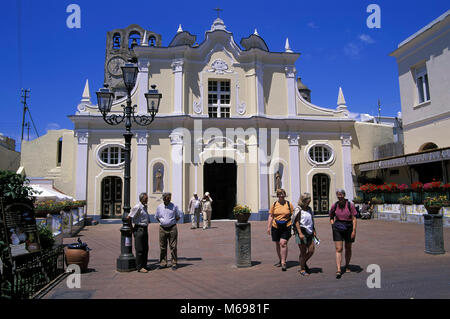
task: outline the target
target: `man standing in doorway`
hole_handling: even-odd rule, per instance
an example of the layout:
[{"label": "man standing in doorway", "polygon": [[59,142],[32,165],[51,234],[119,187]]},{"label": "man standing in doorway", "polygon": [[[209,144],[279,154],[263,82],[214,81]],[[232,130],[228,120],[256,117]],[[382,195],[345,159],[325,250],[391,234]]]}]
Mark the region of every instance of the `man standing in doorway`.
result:
[{"label": "man standing in doorway", "polygon": [[201,202],[199,198],[198,197],[197,193],[193,193],[193,196],[190,201],[188,206],[189,212],[192,216],[192,222],[191,229],[199,228],[200,217],[201,207]]},{"label": "man standing in doorway", "polygon": [[176,222],[181,218],[181,213],[179,209],[175,204],[171,203],[171,193],[163,193],[163,203],[158,206],[156,212],[155,216],[156,220],[160,223],[159,231],[160,251],[160,264],[159,268],[162,269],[168,267],[167,260],[167,245],[169,245],[171,252],[171,264],[172,270],[177,270],[177,235],[178,235]]},{"label": "man standing in doorway", "polygon": [[[144,273],[148,273],[147,265],[148,253],[149,246],[148,245],[148,233],[149,215],[147,209],[148,195],[145,193],[141,193],[139,196],[139,203],[132,208],[127,218],[130,228],[132,228],[135,239],[136,264],[138,271]],[[135,227],[131,227],[131,221],[133,221]]]}]

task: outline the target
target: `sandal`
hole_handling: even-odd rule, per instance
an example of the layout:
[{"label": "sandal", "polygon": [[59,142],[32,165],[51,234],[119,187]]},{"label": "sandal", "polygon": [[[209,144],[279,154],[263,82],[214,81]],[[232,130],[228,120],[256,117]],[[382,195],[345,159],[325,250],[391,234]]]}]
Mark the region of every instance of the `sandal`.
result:
[{"label": "sandal", "polygon": [[336,279],[340,279],[342,275],[340,271],[336,271]]},{"label": "sandal", "polygon": [[301,276],[308,276],[309,274],[304,270],[300,270],[299,272]]},{"label": "sandal", "polygon": [[345,271],[346,273],[350,273],[351,271],[349,267],[350,266],[345,266]]},{"label": "sandal", "polygon": [[286,264],[283,264],[281,265],[282,271],[286,271]]},{"label": "sandal", "polygon": [[279,263],[274,264],[275,267],[281,267],[281,261],[277,262]]},{"label": "sandal", "polygon": [[305,264],[305,270],[309,275],[311,272],[311,271],[309,267]]}]

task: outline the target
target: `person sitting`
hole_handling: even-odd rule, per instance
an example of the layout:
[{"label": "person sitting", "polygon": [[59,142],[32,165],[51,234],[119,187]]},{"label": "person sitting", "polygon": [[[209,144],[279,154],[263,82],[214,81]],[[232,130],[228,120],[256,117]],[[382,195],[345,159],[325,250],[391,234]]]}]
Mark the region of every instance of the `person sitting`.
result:
[{"label": "person sitting", "polygon": [[362,208],[361,211],[361,219],[370,219],[372,218],[373,210],[373,206],[369,200],[364,203]]}]

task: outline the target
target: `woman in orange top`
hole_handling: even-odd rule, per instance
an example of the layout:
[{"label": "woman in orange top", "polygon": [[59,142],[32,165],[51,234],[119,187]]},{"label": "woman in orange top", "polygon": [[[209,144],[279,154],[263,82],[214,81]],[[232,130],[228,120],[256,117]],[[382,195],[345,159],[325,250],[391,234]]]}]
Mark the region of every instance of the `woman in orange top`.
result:
[{"label": "woman in orange top", "polygon": [[272,241],[274,241],[276,245],[276,249],[279,260],[274,266],[282,267],[282,271],[286,271],[286,262],[288,250],[287,244],[289,239],[291,236],[291,216],[294,209],[292,204],[285,200],[286,194],[285,189],[278,189],[276,193],[279,200],[275,202],[270,209],[269,214],[267,230],[267,233],[272,236]]}]

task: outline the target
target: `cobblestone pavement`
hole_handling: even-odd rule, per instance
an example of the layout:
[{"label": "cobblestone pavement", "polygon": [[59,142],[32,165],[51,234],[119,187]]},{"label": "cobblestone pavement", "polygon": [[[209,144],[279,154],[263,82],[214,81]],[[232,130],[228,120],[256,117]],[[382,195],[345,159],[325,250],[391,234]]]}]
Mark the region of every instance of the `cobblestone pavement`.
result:
[{"label": "cobblestone pavement", "polygon": [[[252,268],[235,268],[235,225],[233,221],[213,221],[211,230],[190,229],[190,223],[178,225],[179,235],[178,244],[179,268],[175,271],[169,269],[157,270],[159,254],[158,224],[151,224],[149,228],[149,264],[151,271],[147,274],[135,272],[121,273],[116,271],[116,260],[120,253],[120,224],[103,224],[85,227],[78,235],[93,249],[90,253],[89,272],[81,274],[81,288],[68,289],[65,279],[47,293],[44,298],[56,299],[75,298],[135,298],[204,299],[269,298],[273,299],[302,298],[450,298],[450,252],[443,255],[431,255],[424,253],[424,225],[374,220],[358,220],[357,235],[351,263],[352,272],[335,279],[335,252],[328,218],[316,218],[316,225],[321,242],[308,265],[313,273],[307,277],[299,276],[298,260],[299,250],[293,237],[288,243],[288,268],[286,272],[273,266],[277,259],[274,244],[266,233],[267,221],[251,222]],[[368,289],[366,282],[369,275],[367,268],[371,263],[381,266],[381,288]],[[445,248],[450,250],[450,228],[444,228]],[[64,243],[76,242],[76,238],[67,238]]]}]

